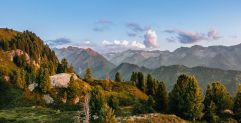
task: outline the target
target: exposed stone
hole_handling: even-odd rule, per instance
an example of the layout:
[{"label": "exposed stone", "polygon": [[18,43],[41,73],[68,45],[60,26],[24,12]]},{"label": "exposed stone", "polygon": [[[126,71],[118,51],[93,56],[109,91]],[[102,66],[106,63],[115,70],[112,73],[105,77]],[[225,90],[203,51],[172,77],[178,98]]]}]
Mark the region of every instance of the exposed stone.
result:
[{"label": "exposed stone", "polygon": [[47,94],[43,96],[43,98],[47,104],[53,103],[54,101],[52,97],[48,94]]},{"label": "exposed stone", "polygon": [[71,77],[73,74],[74,80],[78,79],[78,76],[77,78],[76,74],[63,73],[59,73],[61,74],[58,74],[51,76],[50,77],[51,82],[52,86],[59,87],[67,88]]}]

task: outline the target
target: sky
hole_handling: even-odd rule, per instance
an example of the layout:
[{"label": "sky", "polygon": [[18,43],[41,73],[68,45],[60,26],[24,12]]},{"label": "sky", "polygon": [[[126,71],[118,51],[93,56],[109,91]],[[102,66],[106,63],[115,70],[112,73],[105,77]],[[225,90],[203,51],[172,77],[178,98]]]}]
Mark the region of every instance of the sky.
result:
[{"label": "sky", "polygon": [[67,0],[7,0],[1,0],[0,5],[0,27],[5,28],[11,28],[20,31],[29,30],[34,32],[51,46],[56,47],[65,47],[71,45],[85,48],[90,47],[101,52],[116,52],[131,49],[156,50],[168,50],[172,51],[180,47],[189,47],[195,45],[209,46],[214,45],[223,45],[227,46],[234,45],[241,43],[241,0]]}]

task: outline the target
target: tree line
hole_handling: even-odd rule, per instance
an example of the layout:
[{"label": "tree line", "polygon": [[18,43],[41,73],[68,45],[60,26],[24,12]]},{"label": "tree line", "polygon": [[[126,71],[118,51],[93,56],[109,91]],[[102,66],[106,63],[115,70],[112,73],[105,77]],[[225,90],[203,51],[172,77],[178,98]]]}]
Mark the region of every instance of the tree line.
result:
[{"label": "tree line", "polygon": [[[223,120],[229,120],[235,118],[239,122],[241,122],[241,85],[239,88],[235,97],[233,98],[226,88],[221,82],[208,83],[206,91],[204,95],[197,79],[193,76],[189,76],[184,74],[179,76],[176,83],[171,91],[168,93],[165,82],[159,81],[155,79],[149,74],[145,77],[142,72],[133,72],[130,79],[131,83],[149,96],[149,103],[156,112],[174,114],[188,120],[194,121],[199,120],[203,120],[214,123]],[[115,81],[120,82],[121,76],[118,71],[115,76]]]}]

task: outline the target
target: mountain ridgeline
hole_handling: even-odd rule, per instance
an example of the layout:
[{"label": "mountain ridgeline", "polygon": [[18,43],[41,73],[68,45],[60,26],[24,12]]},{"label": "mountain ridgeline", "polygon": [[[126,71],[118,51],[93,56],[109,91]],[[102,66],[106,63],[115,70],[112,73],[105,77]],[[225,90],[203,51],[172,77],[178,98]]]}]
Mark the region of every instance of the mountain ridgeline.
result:
[{"label": "mountain ridgeline", "polygon": [[58,49],[56,48],[53,49],[60,60],[64,58],[67,59],[70,64],[72,64],[75,70],[79,75],[83,76],[84,74],[84,72],[88,67],[92,69],[93,71],[93,75],[97,78],[105,78],[105,76],[116,66],[110,62],[104,57],[100,54],[93,50],[89,48],[85,49],[69,46],[70,47]]},{"label": "mountain ridgeline", "polygon": [[179,48],[172,52],[168,51],[154,51],[132,50],[128,50],[123,52],[117,53],[108,53],[103,55],[110,61],[116,65],[118,65],[122,63],[126,63],[135,64],[139,66],[144,66],[144,67],[153,69],[157,68],[161,66],[180,65],[183,65],[188,67],[205,66],[203,67],[217,68],[227,70],[241,70],[241,53],[240,55],[241,49],[241,44],[233,46],[214,46],[204,47],[196,45],[189,48],[185,47],[183,47]]},{"label": "mountain ridgeline", "polygon": [[176,82],[179,75],[184,74],[194,76],[198,79],[203,90],[205,90],[208,84],[212,82],[219,81],[226,86],[229,91],[234,95],[236,93],[239,83],[240,85],[241,79],[241,73],[240,71],[226,70],[212,68],[202,67],[197,67],[189,68],[185,66],[181,65],[163,66],[160,67],[155,69],[151,69],[143,67],[140,67],[136,65],[127,63],[122,63],[117,67],[110,72],[110,75],[113,80],[114,77],[116,72],[119,72],[124,80],[130,80],[132,72],[143,72],[147,74],[151,74],[155,79],[162,80],[167,84],[168,90],[171,90]]}]

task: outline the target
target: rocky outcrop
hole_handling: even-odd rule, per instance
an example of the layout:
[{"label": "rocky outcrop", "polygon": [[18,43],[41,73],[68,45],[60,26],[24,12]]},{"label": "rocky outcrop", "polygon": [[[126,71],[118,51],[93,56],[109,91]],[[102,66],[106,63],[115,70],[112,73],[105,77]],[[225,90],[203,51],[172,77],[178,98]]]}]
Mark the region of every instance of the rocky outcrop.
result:
[{"label": "rocky outcrop", "polygon": [[74,80],[78,79],[78,76],[77,78],[76,74],[65,73],[61,73],[59,74],[55,74],[57,75],[50,76],[51,83],[53,87],[60,87],[67,88],[71,77],[73,75]]}]

